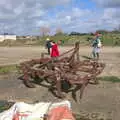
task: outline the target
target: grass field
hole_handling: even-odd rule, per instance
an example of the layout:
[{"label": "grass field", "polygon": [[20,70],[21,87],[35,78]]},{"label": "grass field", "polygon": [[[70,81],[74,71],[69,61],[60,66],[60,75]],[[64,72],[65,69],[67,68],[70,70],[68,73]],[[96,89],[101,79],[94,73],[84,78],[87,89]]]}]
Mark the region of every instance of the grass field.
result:
[{"label": "grass field", "polygon": [[[48,38],[48,37],[52,40],[56,41],[61,40],[63,41],[63,44],[61,45],[72,45],[77,41],[79,41],[81,45],[90,45],[92,40],[94,36],[90,34],[80,35],[71,35],[71,36],[66,34],[62,34],[60,35],[49,36],[41,37],[36,37],[36,39],[25,39],[27,40],[17,39],[16,41],[6,40],[0,43],[0,46],[17,46],[32,45],[44,45],[45,43],[46,38]],[[120,46],[120,33],[105,33],[104,35],[103,33],[101,39],[104,46]]]},{"label": "grass field", "polygon": [[3,65],[5,66],[0,66],[0,74],[4,74],[12,72],[19,70],[18,69],[16,65]]}]

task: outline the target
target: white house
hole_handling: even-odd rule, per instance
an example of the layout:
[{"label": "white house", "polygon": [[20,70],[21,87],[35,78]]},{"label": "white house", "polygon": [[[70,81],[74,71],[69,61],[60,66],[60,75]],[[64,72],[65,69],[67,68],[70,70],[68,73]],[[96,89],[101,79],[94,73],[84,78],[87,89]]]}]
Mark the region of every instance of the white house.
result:
[{"label": "white house", "polygon": [[16,35],[0,35],[0,42],[3,42],[5,40],[14,40],[12,41],[16,40]]}]

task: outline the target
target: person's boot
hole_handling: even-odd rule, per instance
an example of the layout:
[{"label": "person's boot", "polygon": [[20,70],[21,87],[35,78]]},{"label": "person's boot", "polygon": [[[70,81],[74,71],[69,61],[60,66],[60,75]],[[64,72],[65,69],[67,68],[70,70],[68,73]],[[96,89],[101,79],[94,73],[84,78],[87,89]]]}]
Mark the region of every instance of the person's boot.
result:
[{"label": "person's boot", "polygon": [[91,53],[93,54],[93,59],[97,58],[96,57],[96,53],[95,52]]},{"label": "person's boot", "polygon": [[97,56],[97,60],[99,60],[99,53],[96,53]]},{"label": "person's boot", "polygon": [[50,55],[50,48],[48,48],[48,55]]}]

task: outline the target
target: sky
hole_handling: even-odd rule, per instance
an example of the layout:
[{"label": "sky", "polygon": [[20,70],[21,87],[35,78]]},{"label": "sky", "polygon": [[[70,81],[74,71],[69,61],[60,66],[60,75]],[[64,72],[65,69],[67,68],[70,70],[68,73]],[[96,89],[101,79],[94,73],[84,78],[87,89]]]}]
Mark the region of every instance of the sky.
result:
[{"label": "sky", "polygon": [[99,29],[112,30],[118,27],[120,23],[120,0],[0,0],[0,34],[5,33],[3,32],[19,35],[39,35],[40,33],[40,28],[44,26],[45,27],[49,27],[51,31],[51,33],[54,33],[57,28],[61,28],[65,33],[69,33],[73,31],[83,33],[94,32]]}]

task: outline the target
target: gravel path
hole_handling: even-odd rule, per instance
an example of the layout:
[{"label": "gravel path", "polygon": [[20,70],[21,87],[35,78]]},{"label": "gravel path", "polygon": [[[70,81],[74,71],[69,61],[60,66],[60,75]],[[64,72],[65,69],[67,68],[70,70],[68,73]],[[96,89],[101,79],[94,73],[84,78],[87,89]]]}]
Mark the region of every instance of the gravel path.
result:
[{"label": "gravel path", "polygon": [[[104,118],[103,120],[114,120],[119,120],[120,116],[119,112],[120,110],[120,83],[103,82],[101,81],[99,85],[88,85],[88,86],[85,90],[83,98],[80,102],[81,103],[76,103],[71,96],[71,93],[67,94],[67,95],[66,99],[71,101],[72,105],[73,112],[79,113],[84,116],[89,116],[94,120],[100,120],[100,118]],[[19,75],[15,73],[10,73],[12,74],[4,75],[0,75],[0,100],[7,100],[24,101],[29,103],[37,101],[52,101],[56,99],[48,90],[47,88],[37,85],[36,84],[36,88],[31,89],[24,86],[24,85],[21,80],[18,79]],[[19,47],[15,47],[13,48],[0,48],[0,64],[5,64],[18,63],[23,60],[30,59],[35,57],[36,58],[40,57],[40,53],[45,51],[46,50],[42,47]],[[101,56],[101,61],[103,61],[106,63],[106,67],[102,75],[113,75],[119,77],[120,77],[120,48],[118,47],[114,48],[110,47],[106,47],[105,49],[104,47]],[[89,55],[91,49],[87,47],[83,49],[81,46],[80,51],[80,55]],[[60,48],[62,52],[65,51],[71,48],[65,47],[64,48]],[[92,118],[95,117],[96,115],[96,118]]]}]

